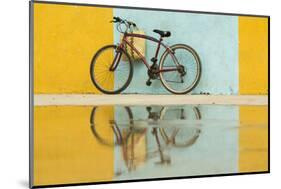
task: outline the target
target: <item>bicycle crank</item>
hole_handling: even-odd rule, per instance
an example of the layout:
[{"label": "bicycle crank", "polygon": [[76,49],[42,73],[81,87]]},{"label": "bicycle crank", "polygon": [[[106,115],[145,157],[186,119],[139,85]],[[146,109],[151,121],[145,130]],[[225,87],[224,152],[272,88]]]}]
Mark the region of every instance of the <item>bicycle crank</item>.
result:
[{"label": "bicycle crank", "polygon": [[159,66],[157,64],[153,64],[148,70],[147,73],[149,78],[148,79],[146,83],[147,86],[150,86],[152,84],[151,80],[157,79],[159,76]]},{"label": "bicycle crank", "polygon": [[181,77],[185,76],[186,75],[186,71],[184,66],[183,65],[179,65],[177,68],[179,73],[180,73]]}]

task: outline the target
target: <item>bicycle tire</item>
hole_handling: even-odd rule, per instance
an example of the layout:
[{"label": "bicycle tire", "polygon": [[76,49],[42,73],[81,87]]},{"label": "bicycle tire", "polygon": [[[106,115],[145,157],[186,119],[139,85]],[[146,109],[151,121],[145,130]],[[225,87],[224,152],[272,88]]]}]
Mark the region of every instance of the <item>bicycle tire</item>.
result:
[{"label": "bicycle tire", "polygon": [[93,56],[90,67],[90,73],[91,79],[96,88],[100,91],[105,94],[118,94],[125,90],[127,88],[131,81],[133,76],[133,67],[131,59],[127,52],[124,49],[120,48],[119,49],[121,54],[116,56],[120,56],[119,61],[120,61],[121,56],[126,56],[128,62],[126,62],[127,65],[128,63],[130,67],[129,70],[129,74],[127,79],[124,84],[120,88],[116,89],[114,89],[114,85],[112,91],[102,88],[98,83],[95,78],[94,72],[95,70],[95,66],[97,58],[101,55],[101,53],[110,48],[114,48],[115,51],[118,48],[117,45],[107,45],[98,50],[94,56]]},{"label": "bicycle tire", "polygon": [[[174,94],[186,94],[193,90],[198,84],[201,77],[202,68],[201,65],[201,61],[199,56],[197,52],[191,47],[187,45],[183,44],[175,44],[170,47],[170,49],[174,51],[181,48],[186,50],[190,52],[196,61],[197,67],[196,79],[194,80],[190,86],[183,90],[179,91],[176,90],[170,87],[165,80],[163,76],[163,72],[159,72],[161,73],[159,74],[162,85],[170,92]],[[166,50],[162,55],[160,60],[159,67],[160,70],[163,69],[163,65],[167,56],[168,55],[170,54],[168,50]]]},{"label": "bicycle tire", "polygon": [[[202,129],[198,128],[195,133],[194,136],[183,144],[176,143],[172,143],[173,146],[178,147],[188,147],[195,143],[197,140],[201,132],[201,130]],[[169,144],[171,140],[167,133],[166,134],[165,128],[159,128],[160,132],[160,133],[162,137],[166,143],[167,144]],[[196,119],[196,120],[200,120],[201,118],[201,114],[198,108],[197,107],[193,107],[193,112],[195,113]],[[161,119],[162,119],[164,115],[161,115]],[[164,113],[165,115],[165,112]]]},{"label": "bicycle tire", "polygon": [[[118,141],[113,144],[112,144],[102,137],[99,133],[96,128],[95,117],[96,112],[99,107],[93,107],[93,108],[90,115],[90,125],[91,131],[93,135],[100,143],[105,145],[108,146],[122,145],[124,142],[121,131],[120,130],[117,125],[115,128],[116,128],[116,133],[113,129],[116,138],[117,140]],[[125,106],[124,108],[127,114],[129,119],[130,125],[133,125],[133,116],[132,112],[130,108]],[[126,138],[125,141],[127,140]]]}]

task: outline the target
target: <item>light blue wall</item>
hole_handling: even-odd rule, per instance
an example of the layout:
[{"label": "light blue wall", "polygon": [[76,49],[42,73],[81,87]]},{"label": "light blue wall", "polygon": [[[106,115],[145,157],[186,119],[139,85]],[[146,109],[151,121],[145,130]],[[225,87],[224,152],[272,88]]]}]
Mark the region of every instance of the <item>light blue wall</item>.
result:
[{"label": "light blue wall", "polygon": [[[198,86],[194,89],[192,93],[208,92],[211,94],[238,94],[238,16],[213,15],[173,12],[144,10],[114,9],[114,16],[118,16],[136,22],[139,27],[144,30],[146,34],[156,37],[159,35],[151,31],[154,29],[168,30],[172,33],[171,37],[163,39],[169,45],[180,43],[184,43],[193,47],[198,53],[201,59],[202,65],[202,76]],[[152,84],[149,88],[145,83],[148,77],[146,68],[143,64],[136,62],[134,65],[134,74],[133,79],[130,85],[123,93],[168,93],[158,80],[153,80]],[[154,56],[156,46],[150,42],[147,42],[146,56],[148,61]],[[114,39],[115,43],[119,42],[120,35],[114,27]]]}]

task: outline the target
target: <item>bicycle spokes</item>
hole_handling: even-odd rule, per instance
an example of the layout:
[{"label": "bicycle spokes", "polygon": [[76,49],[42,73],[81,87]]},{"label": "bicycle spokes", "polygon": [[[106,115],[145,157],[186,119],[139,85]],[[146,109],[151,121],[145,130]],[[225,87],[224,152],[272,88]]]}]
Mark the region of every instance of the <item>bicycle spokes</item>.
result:
[{"label": "bicycle spokes", "polygon": [[108,94],[114,94],[119,93],[125,89],[128,86],[133,74],[131,62],[127,62],[122,60],[121,56],[128,56],[123,50],[114,45],[109,45],[99,50],[94,57],[92,61],[91,68],[91,78],[96,87],[101,91]]}]

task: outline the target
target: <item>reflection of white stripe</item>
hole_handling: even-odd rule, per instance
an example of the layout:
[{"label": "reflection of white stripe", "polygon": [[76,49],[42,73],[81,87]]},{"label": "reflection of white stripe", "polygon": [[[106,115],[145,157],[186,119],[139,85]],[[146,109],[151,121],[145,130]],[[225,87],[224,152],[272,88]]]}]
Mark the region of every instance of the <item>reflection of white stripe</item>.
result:
[{"label": "reflection of white stripe", "polygon": [[39,94],[34,96],[34,105],[38,106],[59,105],[108,105],[172,105],[195,104],[207,104],[230,105],[268,105],[268,95],[101,95],[79,94]]},{"label": "reflection of white stripe", "polygon": [[253,124],[249,124],[239,123],[239,121],[235,120],[217,120],[205,119],[203,120],[161,120],[157,121],[145,120],[134,120],[132,125],[128,122],[130,121],[116,121],[116,123],[119,128],[124,127],[144,128],[148,127],[167,128],[172,128],[170,127],[177,128],[187,128],[185,129],[203,127],[203,128],[208,127],[216,127],[232,129],[252,129],[267,128],[268,124],[266,123]]}]

